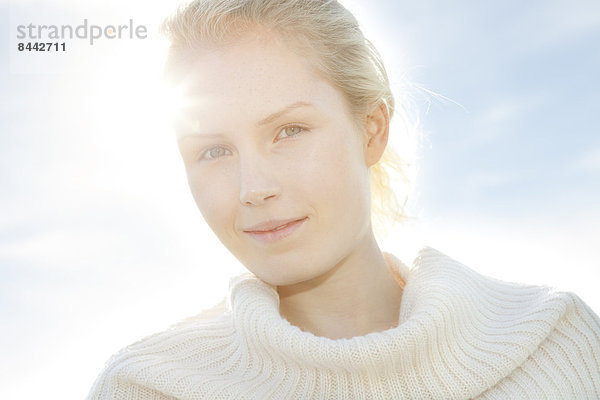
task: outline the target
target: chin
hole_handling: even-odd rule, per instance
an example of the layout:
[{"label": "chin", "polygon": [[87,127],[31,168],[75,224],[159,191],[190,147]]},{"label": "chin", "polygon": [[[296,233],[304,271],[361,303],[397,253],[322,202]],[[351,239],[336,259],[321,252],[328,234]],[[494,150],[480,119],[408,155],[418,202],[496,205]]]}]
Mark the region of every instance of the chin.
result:
[{"label": "chin", "polygon": [[[278,263],[270,265],[263,263],[260,268],[247,268],[256,276],[263,281],[273,286],[287,286],[294,285],[320,277],[328,271],[321,271],[313,268],[309,270],[306,267],[306,262],[294,263],[289,261],[285,263]],[[304,257],[304,261],[310,259],[310,257]]]}]

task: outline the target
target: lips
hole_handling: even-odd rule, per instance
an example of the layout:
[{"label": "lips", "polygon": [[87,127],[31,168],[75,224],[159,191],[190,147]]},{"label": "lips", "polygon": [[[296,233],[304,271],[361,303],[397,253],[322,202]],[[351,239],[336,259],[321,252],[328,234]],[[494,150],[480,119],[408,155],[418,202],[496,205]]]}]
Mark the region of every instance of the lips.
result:
[{"label": "lips", "polygon": [[259,223],[243,230],[246,232],[251,233],[255,232],[260,233],[279,230],[297,221],[305,219],[305,218],[295,218],[284,220],[271,220]]},{"label": "lips", "polygon": [[297,218],[282,220],[271,220],[260,223],[244,229],[244,232],[248,234],[255,239],[264,243],[271,243],[282,239],[290,235],[302,226],[307,219],[307,217]]}]

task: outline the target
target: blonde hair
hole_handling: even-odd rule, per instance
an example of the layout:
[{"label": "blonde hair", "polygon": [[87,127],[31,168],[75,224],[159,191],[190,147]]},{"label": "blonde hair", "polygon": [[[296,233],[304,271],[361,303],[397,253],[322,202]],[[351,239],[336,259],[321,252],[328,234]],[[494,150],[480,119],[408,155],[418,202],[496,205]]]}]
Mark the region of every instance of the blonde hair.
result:
[{"label": "blonde hair", "polygon": [[[206,42],[217,43],[240,34],[258,25],[274,32],[303,50],[309,50],[314,56],[314,66],[320,74],[343,93],[357,122],[361,125],[364,118],[372,109],[382,103],[386,106],[390,120],[395,112],[395,101],[381,56],[369,40],[365,38],[355,17],[336,0],[194,0],[182,5],[161,24],[161,32],[171,42],[165,72],[169,79],[189,72],[185,67],[190,65],[198,45]],[[381,160],[371,168],[372,211],[377,226],[385,220],[393,222],[401,220],[405,216],[406,194],[402,202],[398,201],[391,186],[390,172],[397,172],[403,181],[407,180],[406,163],[388,146]],[[406,117],[405,110],[401,110],[402,118]]]}]

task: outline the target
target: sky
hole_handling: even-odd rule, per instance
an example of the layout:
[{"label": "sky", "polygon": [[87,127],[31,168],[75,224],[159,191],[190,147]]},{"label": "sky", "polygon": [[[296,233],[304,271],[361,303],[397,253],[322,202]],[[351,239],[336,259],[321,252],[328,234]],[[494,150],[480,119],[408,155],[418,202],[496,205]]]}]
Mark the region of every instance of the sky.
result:
[{"label": "sky", "polygon": [[[83,398],[110,355],[126,345],[216,303],[226,294],[229,277],[244,270],[205,226],[188,191],[183,168],[167,121],[169,92],[160,79],[166,45],[156,34],[157,23],[173,9],[173,1],[150,3],[146,1],[0,0],[2,23],[0,77],[2,103],[0,125],[0,317],[5,328],[0,331],[0,398]],[[411,251],[424,244],[435,247],[483,274],[510,281],[548,285],[577,293],[594,309],[600,312],[600,296],[596,287],[600,273],[600,7],[598,1],[560,0],[517,2],[423,0],[418,2],[377,0],[369,2],[345,1],[384,57],[398,99],[413,105],[422,133],[416,145],[414,184],[410,199],[412,223],[392,231],[382,242],[382,249],[405,256],[409,264]],[[146,39],[99,40],[91,46],[86,40],[66,40],[68,51],[51,53],[17,52],[16,25],[82,24],[84,20],[98,25],[134,23],[148,28]],[[392,140],[402,153],[401,127],[392,125]]]}]

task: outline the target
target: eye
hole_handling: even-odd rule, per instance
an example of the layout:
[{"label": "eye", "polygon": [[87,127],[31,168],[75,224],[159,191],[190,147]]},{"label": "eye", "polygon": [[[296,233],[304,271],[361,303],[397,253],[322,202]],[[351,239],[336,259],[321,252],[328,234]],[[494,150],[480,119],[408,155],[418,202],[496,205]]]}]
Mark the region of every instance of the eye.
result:
[{"label": "eye", "polygon": [[277,140],[284,139],[297,136],[305,130],[301,127],[296,125],[291,125],[293,126],[287,126],[281,129],[279,133],[276,138]]},{"label": "eye", "polygon": [[210,160],[213,159],[217,159],[224,156],[231,155],[232,153],[231,151],[226,148],[222,146],[214,146],[203,153],[201,158]]}]

